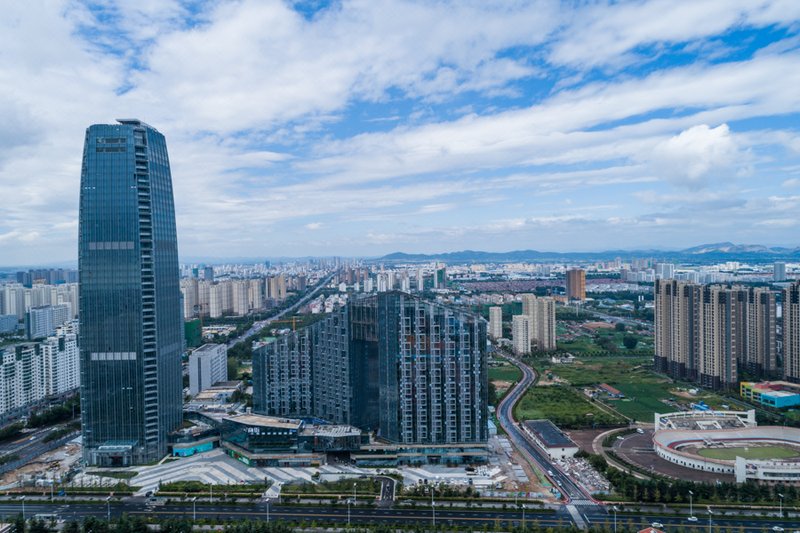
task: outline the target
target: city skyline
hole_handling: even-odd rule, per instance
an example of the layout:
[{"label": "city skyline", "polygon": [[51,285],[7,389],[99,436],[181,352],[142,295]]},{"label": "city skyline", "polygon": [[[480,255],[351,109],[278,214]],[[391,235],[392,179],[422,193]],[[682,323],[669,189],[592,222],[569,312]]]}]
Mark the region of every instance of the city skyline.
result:
[{"label": "city skyline", "polygon": [[707,2],[676,5],[658,1],[565,9],[556,2],[524,2],[498,8],[478,3],[436,4],[397,2],[287,2],[193,3],[179,1],[136,4],[12,4],[2,23],[4,102],[0,114],[8,126],[0,154],[0,191],[5,199],[0,230],[3,264],[40,264],[42,255],[61,262],[76,260],[80,134],[85,126],[127,116],[140,116],[170,137],[181,256],[378,256],[395,251],[434,252],[471,248],[488,250],[539,249],[565,251],[689,246],[726,240],[795,247],[800,180],[800,137],[797,132],[800,6],[795,2]]}]

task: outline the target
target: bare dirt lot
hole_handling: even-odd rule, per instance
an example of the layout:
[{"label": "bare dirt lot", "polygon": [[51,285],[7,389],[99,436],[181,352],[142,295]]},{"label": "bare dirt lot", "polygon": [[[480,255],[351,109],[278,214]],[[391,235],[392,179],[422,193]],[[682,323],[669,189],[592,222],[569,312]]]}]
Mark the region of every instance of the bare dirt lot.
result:
[{"label": "bare dirt lot", "polygon": [[68,472],[71,467],[80,459],[81,449],[79,445],[69,443],[42,455],[35,460],[15,470],[8,472],[0,477],[0,486],[7,486],[19,482],[28,483],[43,478],[48,479],[59,478]]}]

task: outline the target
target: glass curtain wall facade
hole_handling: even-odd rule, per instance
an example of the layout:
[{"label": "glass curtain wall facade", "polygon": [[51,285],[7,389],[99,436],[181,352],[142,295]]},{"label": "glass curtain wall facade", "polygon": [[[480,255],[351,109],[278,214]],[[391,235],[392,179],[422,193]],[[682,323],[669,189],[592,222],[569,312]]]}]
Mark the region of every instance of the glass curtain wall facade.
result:
[{"label": "glass curtain wall facade", "polygon": [[81,400],[84,461],[95,465],[121,465],[146,463],[163,457],[167,450],[167,434],[179,427],[182,419],[182,389],[181,366],[182,333],[176,229],[170,168],[164,135],[138,120],[120,120],[119,124],[90,126],[86,133],[82,165],[79,228]]},{"label": "glass curtain wall facade", "polygon": [[[400,292],[389,292],[350,302],[321,321],[256,349],[254,355],[254,411],[273,416],[307,416],[296,407],[310,405],[313,416],[340,424],[351,424],[366,430],[374,430],[378,436],[391,442],[410,444],[444,444],[484,442],[488,439],[488,382],[486,364],[486,322],[478,317]],[[310,361],[311,381],[296,390],[307,399],[287,405],[281,401],[286,383],[294,383],[295,375],[292,369],[305,366]],[[311,341],[305,344],[299,339],[308,337]]]}]

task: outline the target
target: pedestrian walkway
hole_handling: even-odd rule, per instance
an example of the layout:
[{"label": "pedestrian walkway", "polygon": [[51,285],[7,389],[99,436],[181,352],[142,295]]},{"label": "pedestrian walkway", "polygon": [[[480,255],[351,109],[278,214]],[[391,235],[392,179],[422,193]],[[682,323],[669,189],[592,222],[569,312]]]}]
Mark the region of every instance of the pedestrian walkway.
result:
[{"label": "pedestrian walkway", "polygon": [[222,486],[234,484],[271,482],[277,488],[269,492],[268,497],[274,497],[278,494],[271,495],[285,483],[299,481],[314,482],[314,475],[319,472],[321,479],[335,479],[363,475],[372,472],[350,465],[324,465],[318,468],[270,467],[250,467],[230,457],[223,450],[217,449],[212,451],[176,460],[166,461],[154,466],[138,467],[134,468],[139,474],[130,481],[131,485],[142,487],[137,494],[143,495],[158,488],[159,484],[177,481],[198,481]]},{"label": "pedestrian walkway", "polygon": [[566,506],[566,508],[578,528],[583,530],[587,529],[587,525],[583,517],[575,505],[570,504]]}]

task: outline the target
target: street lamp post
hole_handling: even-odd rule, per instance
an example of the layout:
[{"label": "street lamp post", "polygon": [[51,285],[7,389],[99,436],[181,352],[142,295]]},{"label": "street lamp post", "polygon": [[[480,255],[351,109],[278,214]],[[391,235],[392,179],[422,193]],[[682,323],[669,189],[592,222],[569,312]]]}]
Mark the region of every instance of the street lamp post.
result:
[{"label": "street lamp post", "polygon": [[267,517],[266,516],[267,523],[269,523],[270,519],[270,504],[271,502],[269,498],[266,499]]},{"label": "street lamp post", "polygon": [[617,514],[618,510],[617,506],[613,506],[612,508],[614,515],[614,533],[617,533]]},{"label": "street lamp post", "polygon": [[708,512],[708,529],[709,533],[711,533],[712,521],[712,517],[713,513],[710,507],[710,506],[707,508]]},{"label": "street lamp post", "polygon": [[356,493],[357,487],[357,482],[354,482],[353,485],[353,504],[356,505],[357,501],[357,497]]},{"label": "street lamp post", "polygon": [[779,517],[782,518],[783,518],[782,508],[782,504],[784,497],[784,495],[779,493],[778,495],[779,497]]},{"label": "street lamp post", "polygon": [[351,518],[351,514],[350,509],[351,501],[349,498],[347,501],[347,521],[348,527],[350,526]]},{"label": "street lamp post", "polygon": [[24,495],[22,495],[20,499],[21,499],[22,511],[22,516],[24,522],[26,518],[25,513],[25,502],[26,496]]},{"label": "street lamp post", "polygon": [[525,513],[526,509],[526,507],[523,503],[522,510],[522,525],[523,531],[525,530],[526,526],[526,517]]},{"label": "street lamp post", "polygon": [[192,498],[193,508],[193,522],[196,522],[196,504],[197,498],[196,496]]},{"label": "street lamp post", "polygon": [[106,498],[107,508],[107,521],[110,522],[111,520],[110,505],[111,497],[110,495]]},{"label": "street lamp post", "polygon": [[209,488],[210,492],[209,503],[213,503],[213,484],[211,483],[209,483]]},{"label": "street lamp post", "polygon": [[435,528],[436,526],[435,506],[434,495],[434,490],[432,486],[431,487],[431,496],[432,518],[432,527]]},{"label": "street lamp post", "polygon": [[689,494],[690,504],[690,518],[694,517],[693,516],[693,493],[691,490],[687,493]]}]

